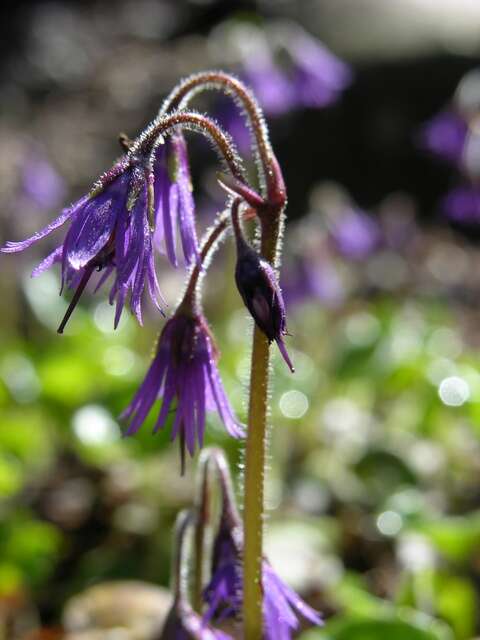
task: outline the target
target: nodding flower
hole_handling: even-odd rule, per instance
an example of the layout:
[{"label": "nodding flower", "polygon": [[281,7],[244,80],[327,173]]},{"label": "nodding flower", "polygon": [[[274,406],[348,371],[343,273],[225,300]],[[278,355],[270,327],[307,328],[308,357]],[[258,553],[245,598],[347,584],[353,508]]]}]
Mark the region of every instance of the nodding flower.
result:
[{"label": "nodding flower", "polygon": [[61,334],[94,270],[103,272],[97,283],[96,290],[114,273],[114,281],[110,291],[110,303],[116,302],[115,327],[117,326],[128,294],[130,294],[130,308],[142,324],[142,295],[146,287],[156,307],[161,308],[161,296],[155,270],[149,211],[151,197],[149,186],[153,180],[142,159],[126,155],[108,171],[90,193],[62,211],[58,218],[26,240],[18,242],[8,242],[1,250],[7,253],[23,251],[50,234],[64,224],[70,221],[70,226],[62,243],[35,268],[32,275],[38,275],[56,263],[61,264],[62,278],[62,290],[65,285],[76,290],[58,330]]},{"label": "nodding flower", "polygon": [[175,414],[171,436],[172,440],[178,436],[180,440],[182,468],[183,473],[185,461],[185,446],[190,456],[194,455],[197,443],[199,447],[203,446],[207,410],[216,410],[229,434],[236,438],[242,437],[244,433],[243,427],[234,414],[224,390],[216,363],[218,356],[212,337],[205,319],[200,312],[186,311],[180,305],[173,317],[167,322],[160,336],[155,356],[143,382],[132,401],[121,416],[129,422],[128,435],[136,433],[140,428],[158,397],[162,397],[163,401],[155,424],[154,431],[164,427],[175,401]]},{"label": "nodding flower", "polygon": [[35,268],[32,275],[38,275],[56,263],[61,264],[62,285],[76,290],[58,330],[61,334],[94,271],[104,271],[96,286],[96,290],[113,274],[114,278],[109,297],[111,305],[116,301],[115,328],[118,324],[126,299],[130,295],[130,308],[142,325],[142,299],[144,291],[148,291],[153,302],[161,311],[162,301],[155,268],[153,246],[164,240],[167,255],[174,266],[178,263],[176,251],[176,235],[178,227],[186,264],[198,258],[198,246],[194,220],[194,207],[185,141],[180,133],[175,133],[162,144],[157,144],[151,162],[147,155],[138,155],[128,151],[132,143],[124,135],[120,140],[127,152],[100,180],[90,193],[62,211],[58,218],[26,240],[7,243],[1,250],[7,253],[22,252],[69,221],[70,226],[62,243]]}]

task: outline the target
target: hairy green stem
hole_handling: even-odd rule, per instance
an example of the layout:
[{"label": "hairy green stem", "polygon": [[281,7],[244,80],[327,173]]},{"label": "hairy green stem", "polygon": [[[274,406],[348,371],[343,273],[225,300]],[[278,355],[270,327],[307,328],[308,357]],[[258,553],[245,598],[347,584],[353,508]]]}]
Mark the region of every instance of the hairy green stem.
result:
[{"label": "hairy green stem", "polygon": [[[245,640],[261,640],[263,623],[263,598],[261,578],[263,551],[264,499],[264,479],[267,454],[267,419],[269,384],[269,345],[267,336],[256,326],[254,330],[251,367],[247,438],[246,443],[244,501],[243,519],[244,530],[243,606],[244,636]],[[277,256],[277,247],[282,225],[282,215],[278,212],[276,216],[262,218],[261,254],[269,263],[275,264]]]}]

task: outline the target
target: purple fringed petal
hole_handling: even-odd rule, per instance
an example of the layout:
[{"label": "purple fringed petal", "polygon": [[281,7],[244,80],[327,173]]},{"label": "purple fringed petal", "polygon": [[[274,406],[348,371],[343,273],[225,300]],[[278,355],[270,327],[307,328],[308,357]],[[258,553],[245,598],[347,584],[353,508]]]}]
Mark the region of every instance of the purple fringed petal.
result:
[{"label": "purple fringed petal", "polygon": [[154,165],[154,203],[156,226],[154,242],[158,249],[162,251],[162,243],[165,243],[165,252],[172,265],[176,267],[178,263],[176,252],[176,227],[178,226],[185,262],[189,264],[198,257],[198,243],[196,233],[194,215],[194,205],[186,145],[182,135],[176,133],[157,149]]},{"label": "purple fringed petal", "polygon": [[107,243],[111,236],[116,221],[117,211],[111,196],[107,192],[103,192],[86,205],[81,214],[73,222],[68,235],[68,244],[65,248],[67,260],[71,267],[77,270],[83,267],[94,258]]},{"label": "purple fringed petal", "polygon": [[63,246],[58,247],[51,253],[33,269],[31,276],[35,278],[55,264],[60,263],[62,260]]},{"label": "purple fringed petal", "polygon": [[167,364],[157,353],[141,386],[130,404],[121,415],[122,418],[130,421],[129,427],[127,431],[127,436],[137,432],[147,416],[157,397],[161,388]]},{"label": "purple fringed petal", "polygon": [[162,246],[162,241],[165,245],[165,252],[172,266],[177,267],[178,263],[176,253],[175,228],[178,209],[178,186],[172,182],[168,164],[168,156],[171,143],[168,141],[158,147],[156,154],[154,166],[154,194],[155,228],[154,242],[159,251],[163,251]]},{"label": "purple fringed petal", "polygon": [[205,368],[211,393],[214,399],[218,413],[222,420],[229,434],[236,438],[244,437],[245,433],[243,426],[235,417],[229,401],[227,397],[217,368],[214,361],[213,350],[208,334],[204,334],[205,350],[207,356],[205,360]]},{"label": "purple fringed petal", "polygon": [[262,581],[265,600],[264,605],[265,631],[268,640],[290,640],[292,631],[296,630],[299,625],[297,613],[317,626],[323,624],[322,620],[318,613],[308,605],[289,587],[281,580],[268,563],[264,561],[262,569]]},{"label": "purple fringed petal", "polygon": [[194,216],[195,210],[187,151],[185,140],[181,134],[176,134],[172,141],[172,146],[177,159],[177,179],[179,203],[178,213],[179,215],[179,225],[182,247],[186,263],[189,264],[198,258],[198,242],[196,233]]},{"label": "purple fringed petal", "polygon": [[0,250],[5,253],[10,253],[22,251],[29,247],[33,244],[45,237],[61,226],[73,216],[77,216],[89,199],[89,196],[85,196],[69,207],[64,209],[58,217],[48,225],[30,237],[22,241],[14,242],[6,242],[8,243]]},{"label": "purple fringed petal", "polygon": [[177,267],[178,263],[176,254],[175,229],[175,222],[177,217],[178,205],[178,191],[177,186],[172,184],[166,167],[160,165],[155,170],[154,192],[155,214],[156,225],[154,239],[155,244],[158,250],[162,251],[162,242],[165,242],[165,252],[172,266]]}]

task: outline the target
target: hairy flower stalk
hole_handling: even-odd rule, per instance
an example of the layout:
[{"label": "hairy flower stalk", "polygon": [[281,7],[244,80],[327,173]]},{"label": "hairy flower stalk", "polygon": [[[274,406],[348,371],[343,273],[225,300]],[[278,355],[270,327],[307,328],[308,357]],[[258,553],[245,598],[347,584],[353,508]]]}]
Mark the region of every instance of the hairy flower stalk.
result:
[{"label": "hairy flower stalk", "polygon": [[266,185],[265,178],[265,172],[269,166],[272,152],[265,120],[261,109],[251,90],[240,79],[221,71],[208,71],[195,74],[178,84],[167,98],[162,106],[159,117],[175,108],[184,109],[198,93],[211,89],[219,90],[227,95],[232,96],[235,102],[246,116],[248,129],[252,132],[251,139],[253,151],[259,173],[260,187],[263,191]]},{"label": "hairy flower stalk", "polygon": [[[262,607],[263,597],[261,583],[261,572],[263,552],[264,494],[264,476],[266,465],[268,397],[269,375],[269,339],[257,324],[254,329],[251,365],[247,436],[245,458],[244,503],[243,514],[244,538],[243,605],[244,636],[250,640],[262,640]],[[276,158],[272,155],[267,173],[267,198],[264,206],[257,210],[260,219],[261,229],[260,256],[276,268],[279,258],[279,244],[283,223],[283,212],[286,202],[286,193],[282,175]]]}]

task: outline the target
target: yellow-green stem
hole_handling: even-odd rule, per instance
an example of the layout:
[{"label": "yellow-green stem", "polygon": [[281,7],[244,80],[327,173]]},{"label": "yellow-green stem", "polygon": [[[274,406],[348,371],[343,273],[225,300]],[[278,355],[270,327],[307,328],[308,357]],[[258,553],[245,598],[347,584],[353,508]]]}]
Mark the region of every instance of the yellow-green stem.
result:
[{"label": "yellow-green stem", "polygon": [[[244,529],[243,598],[244,640],[261,640],[263,623],[263,598],[261,578],[261,569],[263,553],[264,489],[264,479],[267,450],[267,422],[269,375],[269,346],[267,337],[259,328],[255,327],[253,339],[248,420],[248,429],[246,443],[244,501],[243,519]],[[278,239],[282,221],[281,214],[262,222],[261,254],[271,263],[275,263]]]}]

